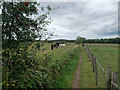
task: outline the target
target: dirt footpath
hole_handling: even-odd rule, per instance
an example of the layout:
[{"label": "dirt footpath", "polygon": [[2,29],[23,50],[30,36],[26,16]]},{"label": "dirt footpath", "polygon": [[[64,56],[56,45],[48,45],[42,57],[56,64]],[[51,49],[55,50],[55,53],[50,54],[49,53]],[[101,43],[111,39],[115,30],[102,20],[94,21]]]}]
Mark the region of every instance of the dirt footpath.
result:
[{"label": "dirt footpath", "polygon": [[72,88],[80,88],[80,66],[82,62],[82,55],[83,57],[82,48],[81,50],[81,54],[78,66],[74,79],[73,83]]}]

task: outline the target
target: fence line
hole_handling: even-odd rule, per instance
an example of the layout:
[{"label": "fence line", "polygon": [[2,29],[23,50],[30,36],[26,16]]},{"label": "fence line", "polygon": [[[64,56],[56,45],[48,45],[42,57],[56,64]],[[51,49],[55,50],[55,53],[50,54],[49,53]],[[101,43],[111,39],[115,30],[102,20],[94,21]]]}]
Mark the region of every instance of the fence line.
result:
[{"label": "fence line", "polygon": [[[106,69],[106,71],[104,70],[94,55],[91,51],[87,46],[88,45],[83,44],[82,45],[84,48],[86,52],[86,54],[91,62],[92,68],[93,68],[93,72],[95,72],[95,77],[96,85],[98,85],[98,73],[102,79],[105,83],[105,88],[115,88],[120,89],[120,86],[119,88],[117,79],[118,77],[117,72],[111,72],[111,66],[107,66]],[[106,76],[107,77],[103,77],[101,73],[98,69],[99,68],[100,68],[104,76],[105,74]],[[111,77],[112,75],[112,79]]]}]

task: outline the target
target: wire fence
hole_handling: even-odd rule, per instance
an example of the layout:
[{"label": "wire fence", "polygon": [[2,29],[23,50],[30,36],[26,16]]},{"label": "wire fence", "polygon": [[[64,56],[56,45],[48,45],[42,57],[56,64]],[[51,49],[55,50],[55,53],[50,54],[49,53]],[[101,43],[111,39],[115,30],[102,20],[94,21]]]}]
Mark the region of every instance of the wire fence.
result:
[{"label": "wire fence", "polygon": [[91,63],[93,70],[94,74],[95,72],[95,77],[96,85],[100,84],[98,82],[98,78],[102,78],[99,80],[103,80],[100,82],[104,83],[104,87],[107,88],[113,88],[111,89],[115,88],[120,89],[120,86],[118,86],[118,78],[117,80],[118,76],[118,73],[116,72],[111,72],[111,66],[107,66],[106,69],[106,71],[105,71],[96,58],[92,52],[87,46],[88,45],[83,44],[82,45],[84,48],[88,57],[91,62]]}]

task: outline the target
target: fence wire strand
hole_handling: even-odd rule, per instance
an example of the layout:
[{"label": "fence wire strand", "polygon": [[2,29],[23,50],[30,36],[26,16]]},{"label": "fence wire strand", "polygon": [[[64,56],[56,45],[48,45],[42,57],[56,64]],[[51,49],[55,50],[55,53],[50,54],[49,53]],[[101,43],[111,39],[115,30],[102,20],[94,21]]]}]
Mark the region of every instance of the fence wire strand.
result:
[{"label": "fence wire strand", "polygon": [[96,58],[96,61],[100,68],[103,72],[105,75],[105,71],[100,64]]},{"label": "fence wire strand", "polygon": [[105,79],[104,78],[101,74],[99,70],[98,73],[102,79],[105,84]]}]

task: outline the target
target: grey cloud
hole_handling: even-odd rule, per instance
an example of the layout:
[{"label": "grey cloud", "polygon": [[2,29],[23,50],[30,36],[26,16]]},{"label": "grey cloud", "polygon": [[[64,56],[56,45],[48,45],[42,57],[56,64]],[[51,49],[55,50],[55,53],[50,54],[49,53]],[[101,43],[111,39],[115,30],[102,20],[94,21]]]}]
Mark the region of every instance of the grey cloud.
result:
[{"label": "grey cloud", "polygon": [[[59,35],[57,37],[53,37],[53,39],[61,38],[74,39],[78,36],[78,35],[83,36],[87,38],[100,38],[113,37],[117,36],[117,30],[118,32],[117,24],[118,14],[117,7],[117,3],[110,2],[108,3],[104,3],[84,2],[77,3],[73,2],[61,2],[63,3],[57,2],[53,2],[51,3],[41,3],[41,5],[46,6],[44,5],[49,5],[53,8],[55,8],[59,6],[59,9],[54,9],[56,10],[51,11],[50,17],[54,20],[50,26],[47,27],[51,28],[47,31],[51,32],[54,31],[54,32]],[[55,26],[56,30],[52,30]]]}]

